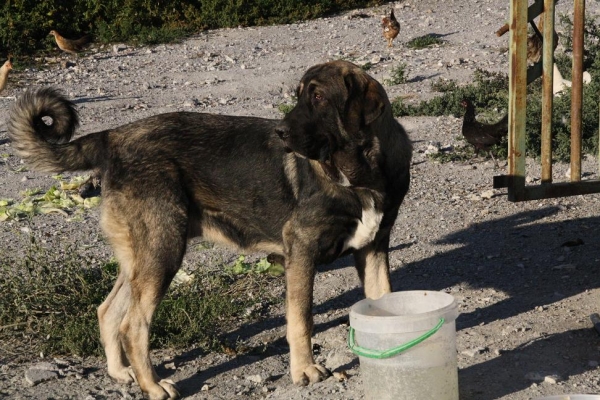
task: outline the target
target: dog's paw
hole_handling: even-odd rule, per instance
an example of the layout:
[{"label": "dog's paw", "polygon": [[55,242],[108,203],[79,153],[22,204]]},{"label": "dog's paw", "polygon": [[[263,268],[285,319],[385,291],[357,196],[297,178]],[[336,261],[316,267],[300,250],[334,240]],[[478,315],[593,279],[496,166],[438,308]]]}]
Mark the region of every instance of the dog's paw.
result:
[{"label": "dog's paw", "polygon": [[168,400],[177,399],[181,396],[176,385],[172,380],[168,379],[164,379],[158,382],[158,384],[169,394]]},{"label": "dog's paw", "polygon": [[163,379],[158,382],[150,388],[144,391],[147,399],[154,400],[172,400],[180,398],[180,394],[175,384],[172,380],[168,379]]},{"label": "dog's paw", "polygon": [[137,382],[134,371],[131,367],[124,367],[119,368],[109,368],[108,373],[111,378],[116,382],[120,384],[131,384]]},{"label": "dog's paw", "polygon": [[316,383],[321,381],[325,379],[330,376],[330,371],[324,367],[320,365],[316,364],[311,364],[296,372],[292,372],[292,379],[295,385],[305,386],[311,383]]}]

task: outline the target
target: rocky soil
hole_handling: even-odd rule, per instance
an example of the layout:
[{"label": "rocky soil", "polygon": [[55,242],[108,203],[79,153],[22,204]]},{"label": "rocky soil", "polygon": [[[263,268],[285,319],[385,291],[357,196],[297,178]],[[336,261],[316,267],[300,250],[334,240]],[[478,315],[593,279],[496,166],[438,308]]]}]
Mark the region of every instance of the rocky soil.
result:
[{"label": "rocky soil", "polygon": [[[453,117],[428,118],[422,117],[401,119],[414,142],[413,181],[392,236],[392,277],[394,290],[428,289],[449,292],[458,300],[457,338],[460,399],[504,399],[519,400],[564,393],[600,393],[600,339],[588,316],[600,311],[600,195],[589,195],[519,203],[508,202],[505,190],[492,190],[492,177],[505,173],[505,163],[497,170],[490,161],[439,164],[425,154],[437,148],[460,145],[461,120]],[[63,89],[75,102],[82,118],[81,134],[109,128],[162,112],[181,110],[280,118],[279,104],[288,104],[302,72],[314,64],[341,58],[372,66],[368,73],[383,82],[400,63],[406,63],[409,83],[385,87],[391,99],[400,95],[413,102],[433,96],[430,83],[439,78],[469,82],[476,68],[508,72],[507,35],[498,39],[494,33],[509,16],[509,0],[424,0],[392,3],[402,28],[393,48],[388,49],[379,29],[380,19],[390,6],[358,10],[329,18],[282,26],[215,30],[198,34],[180,43],[140,48],[120,44],[92,48],[69,68],[60,65],[66,56],[46,60],[44,68],[13,73],[2,96],[18,96],[27,89],[50,85]],[[157,350],[153,354],[160,375],[177,381],[183,395],[192,399],[268,398],[273,399],[363,399],[363,384],[359,362],[346,346],[349,307],[363,297],[350,258],[321,269],[315,281],[315,336],[317,359],[337,374],[323,382],[303,388],[293,386],[288,374],[283,312],[281,306],[253,325],[237,327],[227,335],[251,346],[263,344],[267,350],[262,355],[205,354],[196,350]],[[6,353],[0,360],[0,397],[15,399],[141,399],[139,388],[117,385],[108,379],[103,359],[47,356],[20,362]],[[34,234],[44,246],[61,251],[70,243],[102,260],[111,254],[99,231],[97,208],[91,210],[82,218],[72,221],[58,214],[38,215],[30,221],[0,221],[0,252],[18,257]],[[50,177],[24,169],[12,150],[4,126],[0,125],[0,198],[20,198],[25,188],[48,188],[55,182]],[[233,260],[237,255],[222,248],[201,251],[191,248],[185,265]],[[422,50],[408,49],[406,41],[427,34],[436,34],[445,41],[444,45]],[[598,163],[587,156],[583,168],[586,179],[598,179]],[[528,160],[528,183],[539,184],[539,164]],[[0,124],[4,124],[13,99],[0,98]],[[559,164],[554,167],[555,181],[564,181],[568,165]],[[600,17],[600,2],[588,1],[587,15]],[[558,13],[571,13],[570,2],[559,2]]]}]

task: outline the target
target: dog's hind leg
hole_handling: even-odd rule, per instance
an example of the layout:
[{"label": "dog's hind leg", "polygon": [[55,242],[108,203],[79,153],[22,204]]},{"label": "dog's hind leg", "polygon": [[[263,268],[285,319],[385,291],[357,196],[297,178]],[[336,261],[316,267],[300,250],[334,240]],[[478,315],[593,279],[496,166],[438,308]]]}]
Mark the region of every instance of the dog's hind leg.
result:
[{"label": "dog's hind leg", "polygon": [[[181,264],[186,245],[187,233],[187,217],[185,208],[175,201],[157,201],[153,199],[142,201],[137,200],[135,209],[127,209],[127,204],[122,204],[120,208],[129,212],[119,210],[103,220],[103,227],[112,244],[121,266],[121,277],[117,281],[121,286],[112,297],[107,298],[108,308],[103,317],[110,315],[114,323],[106,324],[103,339],[112,337],[114,327],[119,320],[117,337],[142,391],[150,399],[171,399],[178,398],[179,394],[173,382],[168,380],[160,380],[151,362],[149,350],[150,326],[154,312],[168,288],[173,277]],[[118,364],[119,359],[114,348],[105,347],[109,363]],[[111,210],[117,210],[116,205],[112,204]],[[165,190],[164,196],[169,197]]]},{"label": "dog's hind leg", "polygon": [[122,346],[119,331],[119,327],[129,305],[129,300],[131,295],[129,286],[126,275],[121,271],[110,294],[98,308],[98,315],[101,339],[107,359],[107,367],[109,376],[119,383],[129,384],[133,382],[135,378],[129,364]]},{"label": "dog's hind leg", "polygon": [[385,238],[381,238],[376,242],[371,243],[362,249],[354,251],[355,264],[367,298],[376,299],[387,293],[391,292],[388,251],[389,243],[389,233]]},{"label": "dog's hind leg", "polygon": [[112,211],[107,198],[103,207],[101,223],[103,229],[112,247],[119,264],[119,275],[110,293],[105,300],[98,308],[97,312],[99,323],[101,341],[103,345],[107,359],[107,368],[109,376],[119,383],[129,384],[133,382],[135,378],[124,351],[119,331],[119,327],[129,307],[131,295],[128,275],[130,271],[133,258],[133,251],[128,228],[123,224],[119,214]]}]

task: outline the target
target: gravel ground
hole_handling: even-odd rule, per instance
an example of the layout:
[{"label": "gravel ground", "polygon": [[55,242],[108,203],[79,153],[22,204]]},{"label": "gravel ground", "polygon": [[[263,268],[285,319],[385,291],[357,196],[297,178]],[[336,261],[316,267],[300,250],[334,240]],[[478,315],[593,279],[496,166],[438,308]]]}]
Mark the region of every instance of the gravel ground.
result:
[{"label": "gravel ground", "polygon": [[[544,395],[571,393],[600,393],[600,340],[588,316],[600,311],[598,214],[599,194],[519,203],[508,202],[505,191],[492,189],[492,176],[505,173],[505,163],[497,170],[490,161],[439,164],[425,154],[434,142],[444,147],[459,145],[461,120],[453,117],[400,119],[415,143],[412,184],[392,235],[391,265],[394,290],[429,289],[450,292],[458,301],[457,337],[460,399],[529,399]],[[498,39],[494,33],[509,16],[509,1],[494,0],[421,1],[393,3],[402,31],[390,50],[380,33],[380,19],[389,7],[376,7],[303,23],[272,27],[227,29],[203,32],[180,43],[141,48],[119,45],[93,48],[76,60],[76,67],[61,68],[62,55],[45,61],[46,68],[13,73],[2,96],[18,96],[28,88],[50,85],[63,89],[74,100],[82,116],[81,134],[109,128],[158,113],[179,110],[280,118],[279,104],[288,104],[302,72],[316,63],[342,58],[359,63],[373,63],[369,72],[382,83],[399,63],[406,63],[409,83],[385,87],[391,99],[401,95],[413,102],[433,96],[430,83],[439,78],[470,82],[475,68],[508,72],[507,35]],[[205,354],[197,350],[158,350],[153,353],[159,374],[177,381],[183,395],[192,399],[268,398],[277,399],[363,399],[363,384],[358,360],[346,347],[349,307],[362,297],[351,259],[345,258],[319,271],[315,287],[315,341],[319,348],[317,359],[333,371],[347,374],[347,380],[332,379],[304,388],[293,386],[287,372],[288,354],[282,308],[277,308],[258,323],[233,328],[227,335],[251,346],[263,344],[267,350],[261,355]],[[108,379],[103,359],[68,356],[16,362],[0,354],[0,396],[13,399],[68,398],[97,399],[141,399],[139,388],[117,385]],[[77,221],[54,214],[33,217],[32,221],[0,222],[0,250],[10,256],[19,256],[33,234],[45,246],[62,252],[69,243],[101,260],[111,256],[99,230],[97,209],[92,209]],[[0,124],[0,198],[19,198],[25,188],[49,188],[55,181],[50,177],[23,169],[8,142],[4,126]],[[222,248],[200,251],[192,248],[185,260],[186,265],[232,261],[237,255]],[[421,50],[408,49],[406,41],[432,32],[446,41],[442,46]],[[586,179],[597,179],[598,164],[588,156],[582,165]],[[528,160],[528,182],[539,182],[539,164]],[[1,98],[0,123],[5,122],[12,99]],[[564,181],[568,165],[559,164],[554,167],[555,181]],[[589,1],[587,15],[600,16],[600,2]],[[571,13],[570,4],[560,1],[557,13]],[[29,382],[46,377],[50,380],[32,386]]]}]

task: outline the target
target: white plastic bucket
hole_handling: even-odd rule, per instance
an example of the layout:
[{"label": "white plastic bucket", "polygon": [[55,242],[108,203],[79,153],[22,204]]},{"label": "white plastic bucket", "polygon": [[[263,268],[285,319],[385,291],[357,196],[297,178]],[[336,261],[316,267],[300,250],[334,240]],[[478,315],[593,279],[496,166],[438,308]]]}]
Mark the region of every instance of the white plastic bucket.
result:
[{"label": "white plastic bucket", "polygon": [[424,400],[428,399],[443,400],[459,400],[455,321],[458,316],[458,308],[455,299],[447,293],[434,291],[405,291],[387,294],[376,300],[365,299],[352,306],[350,313],[350,332],[348,341],[350,348],[359,358],[365,396],[366,400]]}]

